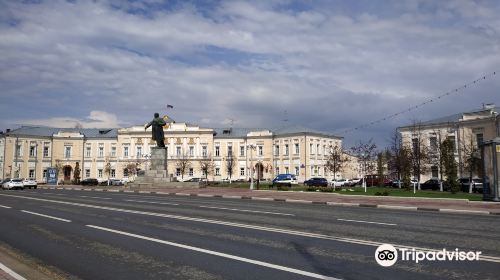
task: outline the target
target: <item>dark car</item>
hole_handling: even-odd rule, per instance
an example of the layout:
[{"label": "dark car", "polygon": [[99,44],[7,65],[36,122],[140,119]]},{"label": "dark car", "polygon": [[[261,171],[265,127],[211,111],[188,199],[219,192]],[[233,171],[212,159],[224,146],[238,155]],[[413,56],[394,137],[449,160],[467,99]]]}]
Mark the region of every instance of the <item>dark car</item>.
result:
[{"label": "dark car", "polygon": [[283,186],[292,187],[290,186],[295,185],[298,183],[297,180],[296,176],[292,174],[278,174],[272,181],[272,187],[278,187]]},{"label": "dark car", "polygon": [[93,178],[87,178],[80,181],[81,186],[82,185],[88,185],[95,186],[99,184],[98,180]]},{"label": "dark car", "polygon": [[308,180],[304,181],[304,185],[309,186],[317,186],[326,187],[328,186],[328,182],[327,179],[318,177],[314,177]]},{"label": "dark car", "polygon": [[[482,193],[483,189],[483,183],[481,179],[479,178],[472,178],[472,191]],[[463,192],[469,192],[470,178],[468,177],[464,177],[457,180]]]},{"label": "dark car", "polygon": [[[438,179],[430,179],[425,182],[421,184],[420,185],[420,189],[425,190],[423,189],[439,190],[440,188],[440,180]],[[443,181],[443,190],[447,190],[448,188],[447,182]]]}]

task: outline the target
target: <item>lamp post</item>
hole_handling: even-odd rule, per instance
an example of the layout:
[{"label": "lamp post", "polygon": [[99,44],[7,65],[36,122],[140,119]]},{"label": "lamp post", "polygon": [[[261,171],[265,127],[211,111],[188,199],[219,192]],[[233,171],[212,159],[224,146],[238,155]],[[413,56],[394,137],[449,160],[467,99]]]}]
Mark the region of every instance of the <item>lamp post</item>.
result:
[{"label": "lamp post", "polygon": [[483,164],[483,200],[490,200],[498,202],[500,201],[499,186],[500,164],[500,136],[489,141],[484,142],[481,146],[481,153]]},{"label": "lamp post", "polygon": [[257,149],[255,148],[257,147],[253,144],[248,144],[246,148],[250,150],[250,166],[251,174],[250,179],[251,181],[250,186],[250,190],[252,190],[254,189],[253,174],[253,150]]}]

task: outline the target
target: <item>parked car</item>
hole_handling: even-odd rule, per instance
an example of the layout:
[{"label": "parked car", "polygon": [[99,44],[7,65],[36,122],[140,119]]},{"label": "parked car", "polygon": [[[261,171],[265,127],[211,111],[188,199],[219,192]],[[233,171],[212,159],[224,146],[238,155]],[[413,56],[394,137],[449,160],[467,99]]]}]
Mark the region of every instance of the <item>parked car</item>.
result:
[{"label": "parked car", "polygon": [[[435,178],[432,178],[421,184],[420,183],[420,187],[422,190],[426,189],[439,190],[440,188],[440,180]],[[448,189],[448,185],[445,180],[444,182],[443,180],[443,190],[447,190]]]},{"label": "parked car", "polygon": [[[482,179],[478,178],[472,178],[472,190],[474,193],[479,192],[477,193],[482,193],[483,191],[483,184]],[[470,180],[470,178],[468,177],[458,178],[458,182],[463,192],[469,192]]]},{"label": "parked car", "polygon": [[112,186],[123,186],[124,184],[124,182],[122,180],[118,179],[110,179],[109,185]]},{"label": "parked car", "polygon": [[[397,180],[392,180],[391,182],[391,186],[394,188],[399,188],[399,184],[400,180],[396,179]],[[410,182],[411,187],[412,187],[418,183],[418,181],[414,179],[411,179]],[[403,187],[403,182],[401,179],[401,187]]]},{"label": "parked car", "polygon": [[24,189],[23,180],[18,178],[13,179],[9,178],[8,178],[3,182],[2,187],[4,189]]},{"label": "parked car", "polygon": [[378,175],[368,175],[363,179],[366,179],[366,185],[370,187],[373,186],[378,186],[382,184],[385,186],[390,186],[391,184],[391,180],[386,176],[381,177]]},{"label": "parked car", "polygon": [[336,188],[337,187],[349,186],[349,181],[345,179],[338,179],[336,180],[332,180],[332,184],[331,185]]},{"label": "parked car", "polygon": [[313,177],[308,180],[304,181],[304,185],[309,186],[317,186],[326,187],[328,186],[328,182],[327,179],[319,177]]},{"label": "parked car", "polygon": [[23,184],[24,188],[28,188],[29,189],[33,188],[36,189],[37,187],[37,183],[34,179],[30,178],[26,178],[23,180]]},{"label": "parked car", "polygon": [[82,185],[88,185],[95,186],[99,184],[99,181],[97,179],[93,178],[86,178],[80,181],[81,186]]},{"label": "parked car", "polygon": [[353,178],[349,180],[349,186],[355,186],[361,183],[361,179],[359,178]]},{"label": "parked car", "polygon": [[272,183],[272,187],[279,186],[285,186],[290,187],[293,185],[299,184],[298,183],[296,176],[292,174],[279,174],[273,179]]}]

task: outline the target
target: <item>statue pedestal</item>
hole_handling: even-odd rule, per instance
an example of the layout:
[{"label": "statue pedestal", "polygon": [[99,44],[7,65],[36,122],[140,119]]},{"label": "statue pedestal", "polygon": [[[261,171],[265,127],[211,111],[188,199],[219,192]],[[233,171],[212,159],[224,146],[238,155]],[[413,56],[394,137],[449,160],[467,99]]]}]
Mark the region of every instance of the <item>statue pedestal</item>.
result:
[{"label": "statue pedestal", "polygon": [[167,151],[165,148],[153,147],[151,150],[150,170],[145,170],[143,174],[137,176],[134,182],[133,182],[128,185],[132,188],[138,188],[157,187],[168,186],[170,181],[168,177],[167,166]]}]

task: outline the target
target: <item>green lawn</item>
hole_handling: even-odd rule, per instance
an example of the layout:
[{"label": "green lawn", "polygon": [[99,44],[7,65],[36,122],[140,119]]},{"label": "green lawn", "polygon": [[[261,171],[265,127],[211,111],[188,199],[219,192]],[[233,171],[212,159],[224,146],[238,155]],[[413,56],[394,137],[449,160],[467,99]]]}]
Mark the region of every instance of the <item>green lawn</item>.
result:
[{"label": "green lawn", "polygon": [[[482,194],[472,194],[460,192],[453,194],[450,192],[443,192],[426,190],[417,191],[415,195],[412,189],[410,190],[387,187],[368,187],[365,194],[363,187],[350,187],[340,190],[336,189],[335,193],[349,195],[362,195],[377,196],[385,193],[389,196],[398,197],[416,197],[439,198],[444,198],[467,199],[473,201],[482,201]],[[211,184],[210,187],[225,187],[249,189],[250,184],[246,182],[231,183],[225,183]],[[279,189],[285,191],[309,191],[307,187],[299,184],[291,187],[291,189],[285,188]],[[276,188],[270,188],[270,182],[261,182],[259,188],[261,190],[276,190]],[[257,184],[254,182],[254,188],[257,189]],[[327,189],[331,191],[331,188]]]}]

